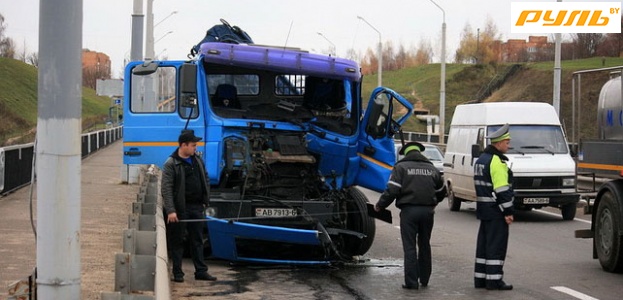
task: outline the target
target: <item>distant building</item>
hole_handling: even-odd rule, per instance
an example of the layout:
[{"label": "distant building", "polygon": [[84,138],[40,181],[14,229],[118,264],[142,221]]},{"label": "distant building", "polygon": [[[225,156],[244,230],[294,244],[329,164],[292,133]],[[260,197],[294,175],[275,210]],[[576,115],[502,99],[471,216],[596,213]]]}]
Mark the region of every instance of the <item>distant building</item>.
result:
[{"label": "distant building", "polygon": [[[547,36],[529,36],[527,41],[522,39],[510,39],[500,44],[500,61],[505,62],[525,62],[548,61],[553,61],[555,52],[555,42],[549,42]],[[573,57],[565,57],[565,55],[571,52],[567,50],[573,48],[571,43],[561,43],[562,55],[561,59],[570,59]]]},{"label": "distant building", "polygon": [[82,64],[83,82],[83,86],[89,87],[95,89],[97,79],[111,79],[111,61],[108,55],[100,52],[92,51],[88,49],[83,49],[82,54]]}]

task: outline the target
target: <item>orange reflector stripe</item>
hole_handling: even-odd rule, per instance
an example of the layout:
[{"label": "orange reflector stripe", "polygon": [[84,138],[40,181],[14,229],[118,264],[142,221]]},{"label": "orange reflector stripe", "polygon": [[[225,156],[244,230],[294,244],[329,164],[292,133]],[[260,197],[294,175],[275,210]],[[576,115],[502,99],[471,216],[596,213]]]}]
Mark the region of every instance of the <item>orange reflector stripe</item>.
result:
[{"label": "orange reflector stripe", "polygon": [[393,167],[383,162],[377,160],[373,158],[368,156],[361,153],[357,153],[357,155],[364,159],[369,161],[380,166],[389,170],[392,170],[393,168]]},{"label": "orange reflector stripe", "polygon": [[619,171],[623,172],[623,166],[621,165],[612,165],[602,164],[582,163],[578,163],[578,168],[595,169],[604,170]]},{"label": "orange reflector stripe", "polygon": [[[143,146],[147,147],[158,146],[172,146],[176,147],[179,146],[178,142],[124,142],[123,145],[128,147],[137,146]],[[205,145],[205,142],[198,142],[196,145],[201,146]]]}]

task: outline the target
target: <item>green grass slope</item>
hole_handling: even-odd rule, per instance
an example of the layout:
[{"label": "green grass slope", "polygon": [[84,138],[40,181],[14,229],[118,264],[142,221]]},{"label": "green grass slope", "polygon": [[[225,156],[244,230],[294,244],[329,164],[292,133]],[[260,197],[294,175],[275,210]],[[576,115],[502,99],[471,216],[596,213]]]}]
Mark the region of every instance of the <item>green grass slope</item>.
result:
[{"label": "green grass slope", "polygon": [[[10,144],[33,142],[37,119],[37,98],[38,88],[36,68],[17,60],[5,58],[0,58],[0,146]],[[94,90],[87,88],[83,88],[82,107],[83,131],[97,125],[101,125],[107,117],[110,101],[108,97],[96,96]]]}]

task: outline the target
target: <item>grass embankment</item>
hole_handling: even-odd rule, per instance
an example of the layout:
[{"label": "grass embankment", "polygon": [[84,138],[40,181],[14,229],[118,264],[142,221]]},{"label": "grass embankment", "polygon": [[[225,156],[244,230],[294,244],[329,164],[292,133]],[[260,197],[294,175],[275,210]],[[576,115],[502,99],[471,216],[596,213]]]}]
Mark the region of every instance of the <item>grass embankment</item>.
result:
[{"label": "grass embankment", "polygon": [[[0,146],[11,144],[31,143],[34,139],[38,114],[37,109],[38,81],[36,68],[17,60],[5,58],[0,58]],[[111,99],[107,97],[96,96],[94,90],[87,88],[83,88],[82,107],[82,127],[85,131],[98,125],[102,126],[107,117]]]}]

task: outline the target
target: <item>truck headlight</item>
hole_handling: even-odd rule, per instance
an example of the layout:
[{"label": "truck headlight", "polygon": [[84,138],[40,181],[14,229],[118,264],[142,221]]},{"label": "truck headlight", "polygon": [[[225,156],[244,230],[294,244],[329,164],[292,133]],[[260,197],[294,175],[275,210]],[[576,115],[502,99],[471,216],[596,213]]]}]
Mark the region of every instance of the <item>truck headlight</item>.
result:
[{"label": "truck headlight", "polygon": [[216,208],[212,207],[207,207],[205,210],[205,215],[208,216],[212,217],[216,217],[217,211],[216,213]]},{"label": "truck headlight", "polygon": [[573,177],[569,178],[563,178],[562,181],[562,185],[565,186],[575,186],[575,178]]}]

